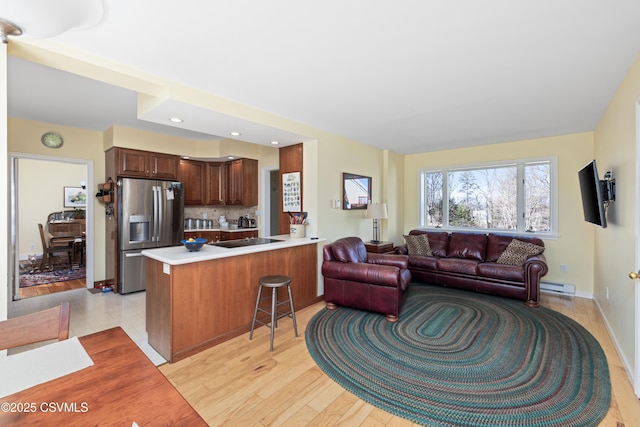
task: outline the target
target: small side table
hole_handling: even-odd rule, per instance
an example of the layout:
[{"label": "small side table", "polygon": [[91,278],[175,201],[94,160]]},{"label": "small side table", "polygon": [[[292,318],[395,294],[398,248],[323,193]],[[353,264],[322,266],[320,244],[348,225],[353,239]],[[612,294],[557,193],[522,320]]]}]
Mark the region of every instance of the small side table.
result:
[{"label": "small side table", "polygon": [[386,254],[394,252],[394,247],[393,243],[389,242],[371,243],[373,242],[365,242],[364,244],[367,252],[371,253]]}]

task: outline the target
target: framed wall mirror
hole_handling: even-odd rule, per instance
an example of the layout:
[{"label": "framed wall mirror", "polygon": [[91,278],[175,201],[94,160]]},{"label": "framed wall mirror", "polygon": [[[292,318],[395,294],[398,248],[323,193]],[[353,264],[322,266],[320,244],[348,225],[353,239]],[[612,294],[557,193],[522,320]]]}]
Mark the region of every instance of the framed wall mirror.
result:
[{"label": "framed wall mirror", "polygon": [[368,203],[370,203],[372,191],[371,190],[371,177],[347,173],[343,173],[343,199],[342,208],[347,210],[358,209],[366,209]]}]

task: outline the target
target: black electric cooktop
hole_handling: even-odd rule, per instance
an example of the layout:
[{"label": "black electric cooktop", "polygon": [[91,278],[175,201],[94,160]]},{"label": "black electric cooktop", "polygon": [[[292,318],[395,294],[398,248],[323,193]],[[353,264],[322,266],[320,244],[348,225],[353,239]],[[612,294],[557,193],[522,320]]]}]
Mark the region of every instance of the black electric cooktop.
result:
[{"label": "black electric cooktop", "polygon": [[268,238],[247,238],[249,239],[228,240],[230,241],[214,242],[208,244],[221,247],[228,248],[234,248],[259,245],[278,242],[282,242],[283,240],[274,239]]}]

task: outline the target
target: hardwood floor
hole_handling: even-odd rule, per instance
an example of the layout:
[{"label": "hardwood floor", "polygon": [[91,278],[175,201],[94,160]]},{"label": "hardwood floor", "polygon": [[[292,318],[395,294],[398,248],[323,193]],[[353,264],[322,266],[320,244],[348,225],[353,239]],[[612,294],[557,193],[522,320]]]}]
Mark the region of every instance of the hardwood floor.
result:
[{"label": "hardwood floor", "polygon": [[21,299],[50,294],[75,289],[86,288],[86,278],[82,278],[69,281],[51,283],[26,287],[21,287],[19,290]]},{"label": "hardwood floor", "polygon": [[[295,339],[291,319],[281,319],[276,330],[273,353],[269,353],[269,332],[267,327],[256,328],[252,342],[245,334],[176,363],[162,365],[160,369],[210,426],[415,426],[411,422],[383,411],[361,400],[335,383],[318,368],[307,351],[304,336],[306,325],[313,315],[324,308],[324,303],[319,303],[297,312],[299,337]],[[593,300],[543,294],[542,305],[553,309],[577,321],[597,338],[605,352],[609,364],[612,387],[611,407],[600,426],[623,427],[635,427],[640,419],[640,402],[634,395],[631,383]]]}]

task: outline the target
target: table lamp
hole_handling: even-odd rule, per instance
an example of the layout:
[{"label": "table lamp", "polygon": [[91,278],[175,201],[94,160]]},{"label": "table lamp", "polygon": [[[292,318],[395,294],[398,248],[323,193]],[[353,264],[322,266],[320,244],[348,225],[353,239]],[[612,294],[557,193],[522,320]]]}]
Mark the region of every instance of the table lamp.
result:
[{"label": "table lamp", "polygon": [[368,218],[373,219],[373,238],[370,242],[376,244],[381,243],[380,238],[380,219],[387,219],[387,207],[386,203],[373,203],[367,205],[367,209],[366,216]]}]

